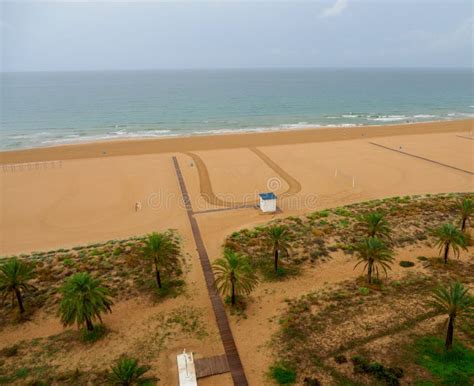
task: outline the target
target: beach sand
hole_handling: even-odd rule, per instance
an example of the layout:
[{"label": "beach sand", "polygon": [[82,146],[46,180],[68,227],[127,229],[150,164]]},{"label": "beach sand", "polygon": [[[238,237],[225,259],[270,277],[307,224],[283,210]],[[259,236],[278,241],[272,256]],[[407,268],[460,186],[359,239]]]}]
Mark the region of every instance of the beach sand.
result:
[{"label": "beach sand", "polygon": [[[187,186],[196,215],[211,262],[220,256],[223,239],[233,231],[265,223],[274,218],[307,213],[311,211],[377,198],[413,194],[474,191],[474,143],[470,134],[474,125],[474,120],[457,121],[372,127],[322,129],[150,140],[118,141],[16,151],[0,153],[0,190],[1,207],[0,230],[0,255],[68,247],[174,228],[183,236],[186,249],[192,260],[192,269],[186,281],[197,294],[192,300],[194,305],[209,311],[206,320],[212,333],[210,342],[191,342],[191,348],[199,354],[223,353],[215,333],[216,329],[199,262],[172,161],[173,156],[177,157]],[[271,320],[284,308],[284,298],[301,295],[324,285],[360,275],[342,253],[329,262],[308,271],[289,286],[283,283],[261,284],[254,293],[247,319],[229,318],[250,385],[266,384],[265,372],[272,359],[265,345],[278,324]],[[273,190],[279,195],[280,214],[263,214],[253,208],[205,212],[223,207],[219,204],[254,204],[257,192]],[[14,330],[0,333],[0,341],[10,343],[20,334],[33,338],[62,328],[47,318],[35,320]],[[105,319],[123,339],[113,346],[124,346],[133,333],[127,330],[128,322],[134,322],[133,314],[125,312],[127,305],[118,305],[116,312]],[[168,362],[160,363],[164,381],[175,381],[174,355],[182,348],[172,347],[165,354]],[[207,380],[207,384],[231,385],[229,374]],[[153,307],[154,312],[170,308],[169,301]],[[142,203],[142,210],[134,210],[137,201]],[[131,308],[141,309],[142,305],[132,303]],[[424,251],[407,251],[414,256]],[[78,354],[77,363],[86,359]],[[178,298],[176,304],[187,302]]]}]

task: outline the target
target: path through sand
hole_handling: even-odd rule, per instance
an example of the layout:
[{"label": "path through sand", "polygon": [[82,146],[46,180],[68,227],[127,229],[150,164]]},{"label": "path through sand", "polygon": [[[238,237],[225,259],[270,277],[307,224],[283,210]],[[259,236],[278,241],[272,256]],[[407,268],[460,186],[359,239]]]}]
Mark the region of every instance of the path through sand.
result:
[{"label": "path through sand", "polygon": [[[252,207],[258,203],[257,199],[242,201],[231,201],[219,198],[215,193],[213,189],[208,169],[204,161],[196,153],[186,152],[185,154],[192,158],[197,169],[200,183],[200,193],[205,201],[212,205],[229,208]],[[289,187],[281,196],[284,197],[288,197],[301,191],[301,185],[298,181],[285,171],[269,157],[257,148],[248,148],[255,154],[287,183]],[[271,189],[271,185],[273,181],[279,187],[282,184],[280,180],[269,181],[269,189]]]}]

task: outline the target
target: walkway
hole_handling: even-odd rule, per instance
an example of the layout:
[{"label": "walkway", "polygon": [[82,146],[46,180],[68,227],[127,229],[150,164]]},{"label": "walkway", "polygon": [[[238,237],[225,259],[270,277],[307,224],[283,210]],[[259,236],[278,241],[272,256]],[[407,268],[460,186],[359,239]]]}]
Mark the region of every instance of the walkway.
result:
[{"label": "walkway", "polygon": [[229,367],[226,355],[218,355],[220,356],[207,357],[209,358],[195,359],[196,375],[198,379],[210,376],[224,373],[229,372]]},{"label": "walkway", "polygon": [[[251,207],[257,205],[259,201],[258,197],[244,202],[230,201],[225,200],[218,197],[213,190],[209,172],[205,163],[197,154],[190,152],[186,152],[185,154],[193,159],[198,172],[200,184],[200,191],[201,195],[205,201],[212,205],[226,208],[237,209]],[[301,191],[301,184],[265,154],[257,148],[248,148],[252,152],[258,157],[271,169],[280,177],[281,181],[277,181],[279,185],[284,180],[288,185],[288,190],[279,195],[281,198],[293,195]]]},{"label": "walkway", "polygon": [[419,159],[435,164],[449,168],[465,173],[472,175],[474,175],[474,172],[469,171],[458,167],[442,163],[438,161],[427,158],[410,153],[383,145],[373,142],[369,142],[370,144],[395,152],[413,157]]},{"label": "walkway", "polygon": [[225,310],[221,299],[215,288],[214,282],[214,278],[209,258],[202,239],[197,221],[194,216],[192,206],[180,168],[176,157],[173,157],[173,161],[183,199],[191,226],[204,275],[209,295],[212,305],[220,335],[224,348],[234,385],[239,386],[246,386],[248,383],[242,365],[229,324]]}]

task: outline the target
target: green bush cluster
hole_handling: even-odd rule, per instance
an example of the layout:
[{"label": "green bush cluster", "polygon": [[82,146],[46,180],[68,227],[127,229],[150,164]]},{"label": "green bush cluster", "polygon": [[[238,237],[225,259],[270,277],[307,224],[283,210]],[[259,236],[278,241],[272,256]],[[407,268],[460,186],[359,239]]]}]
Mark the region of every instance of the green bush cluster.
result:
[{"label": "green bush cluster", "polygon": [[377,362],[371,362],[365,358],[361,356],[355,356],[351,358],[354,366],[354,372],[359,373],[364,373],[369,374],[391,386],[395,386],[400,384],[400,380],[403,376],[403,369],[396,367],[386,367],[381,364]]},{"label": "green bush cluster", "polygon": [[277,384],[282,385],[293,385],[296,381],[296,371],[290,366],[286,364],[282,363],[278,363],[270,368],[270,375]]}]

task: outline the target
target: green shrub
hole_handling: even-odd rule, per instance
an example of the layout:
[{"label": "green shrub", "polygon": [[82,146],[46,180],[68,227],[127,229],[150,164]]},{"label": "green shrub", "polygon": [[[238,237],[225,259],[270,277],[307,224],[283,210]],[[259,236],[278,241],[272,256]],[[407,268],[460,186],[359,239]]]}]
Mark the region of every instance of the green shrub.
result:
[{"label": "green shrub", "polygon": [[150,370],[150,366],[140,366],[138,360],[133,358],[123,357],[118,360],[116,364],[111,370],[112,370],[109,376],[109,382],[114,385],[141,385],[146,384],[148,380],[143,375]]},{"label": "green shrub", "polygon": [[349,217],[352,216],[352,212],[344,208],[338,208],[334,210],[334,213],[339,216],[345,217]]},{"label": "green shrub", "polygon": [[411,267],[412,267],[416,264],[414,262],[408,261],[400,261],[399,265],[402,267],[406,268]]},{"label": "green shrub", "polygon": [[370,290],[368,288],[364,287],[360,287],[359,289],[359,293],[364,296],[368,295],[370,292]]},{"label": "green shrub", "polygon": [[377,362],[371,362],[365,358],[361,356],[356,355],[351,358],[354,366],[354,373],[364,373],[369,374],[389,385],[395,386],[400,384],[399,379],[403,377],[403,369],[396,367],[387,367]]},{"label": "green shrub", "polygon": [[296,371],[292,367],[282,363],[278,363],[270,368],[270,376],[274,379],[277,384],[282,385],[293,385],[296,381]]},{"label": "green shrub", "polygon": [[14,375],[14,378],[19,379],[27,377],[29,375],[30,371],[28,368],[24,367],[17,370]]},{"label": "green shrub", "polygon": [[343,228],[347,228],[349,225],[349,220],[345,219],[343,219],[339,221],[339,225]]},{"label": "green shrub", "polygon": [[85,343],[93,343],[99,340],[106,335],[108,331],[107,330],[104,325],[98,325],[94,327],[94,330],[90,331],[86,329],[82,330],[81,340]]}]

